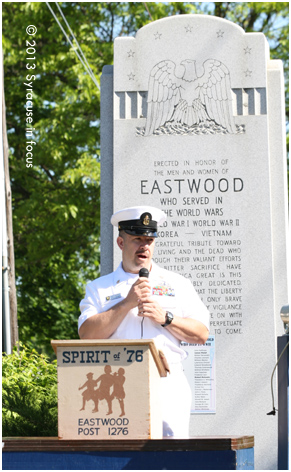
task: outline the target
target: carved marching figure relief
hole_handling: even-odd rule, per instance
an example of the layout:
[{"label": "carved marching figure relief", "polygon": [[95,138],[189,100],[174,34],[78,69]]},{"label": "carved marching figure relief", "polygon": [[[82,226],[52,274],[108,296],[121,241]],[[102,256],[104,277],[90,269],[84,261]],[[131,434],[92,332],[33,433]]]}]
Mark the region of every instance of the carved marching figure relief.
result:
[{"label": "carved marching figure relief", "polygon": [[[104,369],[104,374],[100,375],[95,381],[93,378],[93,373],[91,372],[87,374],[87,381],[83,385],[79,387],[79,391],[86,387],[82,394],[83,398],[81,411],[85,410],[86,402],[90,400],[94,402],[95,407],[92,412],[98,412],[99,402],[101,400],[106,400],[108,407],[107,415],[113,414],[112,407],[112,402],[115,398],[118,400],[121,412],[120,417],[125,415],[124,404],[125,393],[124,389],[125,375],[124,377],[125,370],[120,367],[117,373],[112,374],[111,366],[107,365]],[[96,388],[100,381],[99,388],[95,389]],[[110,391],[113,386],[113,392]]]},{"label": "carved marching figure relief", "polygon": [[97,385],[97,380],[94,380],[93,377],[94,374],[91,372],[87,374],[87,380],[83,385],[79,387],[79,391],[86,387],[86,390],[82,393],[83,399],[82,403],[82,407],[80,411],[85,410],[85,406],[87,401],[92,400],[94,401],[95,393],[94,387],[98,386]]},{"label": "carved marching figure relief", "polygon": [[195,60],[186,59],[178,67],[172,60],[164,60],[155,65],[151,72],[149,81],[147,119],[144,136],[155,134],[158,129],[164,126],[168,127],[167,134],[175,134],[175,125],[182,125],[187,128],[197,127],[202,124],[204,128],[212,128],[213,135],[213,125],[219,128],[223,127],[225,133],[238,133],[235,123],[232,110],[232,99],[230,81],[230,75],[227,67],[220,61],[213,59],[206,60],[203,65],[203,75],[197,76]]},{"label": "carved marching figure relief", "polygon": [[99,388],[98,389],[94,391],[94,397],[95,407],[93,411],[94,412],[98,412],[98,406],[99,400],[106,400],[108,406],[108,410],[107,415],[112,414],[112,401],[110,393],[110,388],[112,387],[113,383],[113,375],[111,374],[112,370],[110,365],[106,365],[104,369],[104,374],[103,374],[97,378],[96,383],[100,382]]},{"label": "carved marching figure relief", "polygon": [[123,368],[119,368],[118,373],[114,373],[113,376],[114,377],[113,382],[113,391],[111,395],[111,402],[113,399],[117,399],[119,403],[121,411],[120,416],[120,417],[125,415],[124,404],[125,393],[124,388],[123,386],[125,381],[125,377],[124,375],[125,371]]}]

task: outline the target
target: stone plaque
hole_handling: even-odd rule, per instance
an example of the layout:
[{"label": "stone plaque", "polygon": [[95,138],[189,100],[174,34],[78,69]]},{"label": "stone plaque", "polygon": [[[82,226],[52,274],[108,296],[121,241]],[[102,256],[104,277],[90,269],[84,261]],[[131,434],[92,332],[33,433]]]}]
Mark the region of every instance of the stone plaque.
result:
[{"label": "stone plaque", "polygon": [[160,381],[160,375],[166,375],[153,342],[149,340],[132,342],[122,340],[100,341],[51,341],[57,355],[58,377],[58,435],[60,439],[156,439],[162,439],[162,424],[159,389]]},{"label": "stone plaque", "polygon": [[[275,341],[282,328],[279,313],[287,298],[286,261],[286,169],[283,72],[281,61],[270,60],[268,44],[262,33],[247,33],[231,22],[210,16],[196,15],[181,15],[156,21],[144,27],[133,37],[115,39],[113,87],[112,68],[104,68],[103,78],[102,120],[114,124],[110,140],[103,127],[101,155],[101,178],[104,184],[101,196],[102,233],[101,242],[101,265],[103,275],[117,267],[121,257],[109,222],[112,212],[133,205],[152,205],[163,209],[168,215],[167,221],[159,231],[154,259],[159,265],[188,277],[211,313],[211,332],[216,341],[216,414],[193,416],[190,433],[196,435],[254,434],[256,443],[256,465],[262,469],[277,468],[277,419],[266,415],[271,408],[270,378],[276,361]],[[112,208],[108,209],[108,199],[113,195]]]}]

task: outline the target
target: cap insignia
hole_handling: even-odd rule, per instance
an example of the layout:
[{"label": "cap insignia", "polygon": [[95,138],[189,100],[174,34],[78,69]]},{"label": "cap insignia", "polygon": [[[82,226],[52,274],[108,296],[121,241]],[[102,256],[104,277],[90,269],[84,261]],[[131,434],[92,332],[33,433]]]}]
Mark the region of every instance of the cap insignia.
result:
[{"label": "cap insignia", "polygon": [[150,219],[148,215],[147,214],[144,218],[143,223],[144,225],[148,226],[150,222]]},{"label": "cap insignia", "polygon": [[151,219],[152,217],[150,213],[145,213],[143,214],[142,214],[140,218],[142,222],[143,225],[145,226],[149,226],[151,222]]}]

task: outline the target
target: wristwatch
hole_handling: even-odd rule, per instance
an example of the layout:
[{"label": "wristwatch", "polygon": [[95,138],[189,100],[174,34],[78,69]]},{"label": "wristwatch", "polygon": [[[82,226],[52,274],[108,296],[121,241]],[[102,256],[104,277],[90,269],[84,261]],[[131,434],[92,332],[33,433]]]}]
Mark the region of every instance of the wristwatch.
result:
[{"label": "wristwatch", "polygon": [[165,323],[160,326],[164,327],[168,325],[171,324],[172,320],[173,322],[174,316],[171,312],[166,311],[168,312],[166,312]]}]

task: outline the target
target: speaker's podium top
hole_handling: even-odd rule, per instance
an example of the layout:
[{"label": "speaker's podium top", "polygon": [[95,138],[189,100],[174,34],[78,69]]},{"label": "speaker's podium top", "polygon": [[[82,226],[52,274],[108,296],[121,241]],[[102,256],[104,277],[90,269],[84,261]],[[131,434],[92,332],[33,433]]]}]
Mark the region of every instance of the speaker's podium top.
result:
[{"label": "speaker's podium top", "polygon": [[57,355],[58,377],[58,434],[61,439],[144,439],[148,438],[157,439],[162,438],[162,422],[160,402],[160,377],[167,375],[163,354],[158,350],[153,340],[149,339],[127,340],[91,340],[51,340],[52,347]]}]

